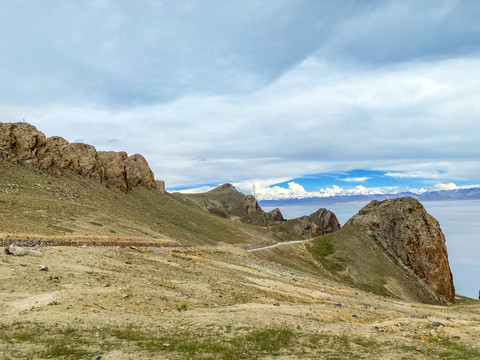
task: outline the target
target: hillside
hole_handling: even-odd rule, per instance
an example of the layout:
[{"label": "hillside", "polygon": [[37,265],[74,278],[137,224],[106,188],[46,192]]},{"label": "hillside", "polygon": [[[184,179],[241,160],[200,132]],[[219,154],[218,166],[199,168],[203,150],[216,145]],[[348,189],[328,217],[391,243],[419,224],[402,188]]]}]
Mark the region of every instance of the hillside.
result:
[{"label": "hillside", "polygon": [[96,182],[64,170],[57,175],[46,173],[32,166],[15,164],[0,160],[0,232],[3,237],[36,237],[55,236],[65,238],[107,238],[170,239],[185,244],[198,244],[234,243],[239,246],[252,247],[274,242],[260,230],[214,216],[178,201],[174,198],[153,188],[139,186],[126,193],[116,189],[110,189]]},{"label": "hillside", "polygon": [[[363,209],[341,230],[334,214],[323,208],[308,216],[285,221],[278,211],[266,215],[253,196],[246,196],[227,183],[205,194],[170,194],[156,183],[145,159],[120,153],[102,153],[85,144],[69,144],[57,138],[42,139],[42,134],[32,127],[21,123],[8,137],[1,133],[0,160],[0,238],[73,241],[104,242],[108,247],[40,246],[20,251],[18,257],[7,251],[0,256],[0,351],[5,359],[92,358],[98,355],[105,359],[212,358],[229,359],[282,358],[381,358],[390,359],[438,357],[472,359],[480,357],[476,336],[480,315],[478,302],[456,295],[457,304],[452,306],[453,286],[442,274],[449,271],[446,253],[441,257],[443,238],[438,224],[424,212],[423,207],[412,199],[399,199],[394,203],[373,202]],[[52,144],[59,144],[66,153],[53,151]],[[429,251],[435,240],[441,250]],[[448,267],[437,266],[437,259]],[[296,239],[293,243],[274,243]],[[186,246],[172,249],[171,244]],[[437,290],[447,290],[447,294],[439,294]]]},{"label": "hillside", "polygon": [[[91,359],[95,356],[102,356],[102,360],[135,359],[320,359],[380,358],[385,359],[479,359],[478,336],[480,313],[478,302],[459,299],[457,305],[435,306],[376,295],[335,280],[305,263],[301,265],[301,259],[308,259],[308,253],[296,256],[297,269],[263,260],[236,247],[216,247],[208,246],[185,249],[110,247],[56,247],[36,248],[34,253],[19,258],[0,254],[0,356],[5,359]],[[47,272],[38,270],[41,264],[49,266]]]}]

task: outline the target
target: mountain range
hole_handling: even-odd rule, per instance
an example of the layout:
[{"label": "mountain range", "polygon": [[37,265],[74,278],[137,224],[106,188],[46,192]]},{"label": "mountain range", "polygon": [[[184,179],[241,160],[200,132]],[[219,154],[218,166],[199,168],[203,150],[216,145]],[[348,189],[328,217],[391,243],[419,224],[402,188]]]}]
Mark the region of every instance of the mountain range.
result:
[{"label": "mountain range", "polygon": [[420,201],[432,201],[455,200],[480,200],[480,188],[476,187],[477,188],[471,188],[451,190],[430,191],[420,194],[409,192],[405,192],[393,194],[383,194],[361,195],[342,196],[320,197],[315,197],[288,199],[268,200],[260,200],[259,205],[264,206],[301,205],[323,205],[343,203],[355,203],[368,202],[374,200],[380,201],[393,198],[410,197],[414,198]]}]

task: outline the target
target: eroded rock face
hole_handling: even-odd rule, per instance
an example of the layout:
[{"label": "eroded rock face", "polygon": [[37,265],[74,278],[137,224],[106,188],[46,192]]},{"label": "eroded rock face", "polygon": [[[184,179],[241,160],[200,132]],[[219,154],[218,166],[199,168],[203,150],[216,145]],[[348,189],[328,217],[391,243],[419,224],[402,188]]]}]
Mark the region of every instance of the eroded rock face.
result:
[{"label": "eroded rock face", "polygon": [[251,214],[255,212],[260,209],[260,207],[256,199],[253,195],[246,195],[243,200],[243,202],[242,206],[244,210],[246,215]]},{"label": "eroded rock face", "polygon": [[93,146],[81,143],[71,143],[60,137],[54,137],[46,138],[44,134],[28,123],[0,123],[0,157],[4,158],[15,163],[31,164],[47,172],[60,174],[62,170],[68,170],[80,175],[97,181],[109,187],[117,188],[125,192],[136,186],[144,186],[157,188],[153,173],[144,157],[138,154],[127,157],[126,152],[97,152]]},{"label": "eroded rock face", "polygon": [[127,152],[99,151],[97,154],[97,158],[100,165],[102,169],[101,178],[101,182],[108,187],[115,187],[125,192],[128,190],[127,175],[125,165],[125,161],[127,157]]},{"label": "eroded rock face", "polygon": [[45,146],[45,135],[32,126],[25,123],[0,123],[0,156],[16,163],[36,163],[38,149]]},{"label": "eroded rock face", "polygon": [[269,221],[277,222],[281,222],[285,221],[285,220],[279,208],[276,208],[270,211],[271,212],[266,213],[266,216]]},{"label": "eroded rock face", "polygon": [[295,222],[293,229],[294,233],[305,239],[313,238],[325,234],[321,227],[309,221],[307,217],[306,216],[291,220]]},{"label": "eroded rock face", "polygon": [[418,200],[406,197],[381,201],[373,201],[363,208],[347,222],[346,226],[352,224],[361,227],[372,237],[391,255],[412,271],[416,275],[430,286],[436,294],[449,302],[455,302],[455,291],[446,248],[444,236],[437,220],[427,213]]},{"label": "eroded rock face", "polygon": [[324,208],[320,208],[314,213],[308,216],[308,221],[312,222],[322,228],[322,230],[326,233],[332,232],[337,230],[341,227],[336,215],[332,212]]},{"label": "eroded rock face", "polygon": [[125,165],[127,176],[127,183],[129,188],[134,187],[141,185],[154,188],[157,186],[155,182],[154,175],[149,166],[146,160],[143,156],[139,154],[135,154],[125,159]]},{"label": "eroded rock face", "polygon": [[161,180],[156,180],[156,186],[157,190],[158,190],[163,194],[165,194],[166,189],[165,186],[165,181]]}]

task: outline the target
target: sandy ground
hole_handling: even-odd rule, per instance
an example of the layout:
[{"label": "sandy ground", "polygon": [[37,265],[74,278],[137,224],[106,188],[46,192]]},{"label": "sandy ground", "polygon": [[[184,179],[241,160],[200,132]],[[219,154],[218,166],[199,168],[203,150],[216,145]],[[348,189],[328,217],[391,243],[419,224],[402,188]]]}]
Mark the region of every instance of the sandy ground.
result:
[{"label": "sandy ground", "polygon": [[[225,355],[208,348],[182,352],[165,343],[163,348],[154,350],[142,347],[133,337],[122,342],[113,342],[113,337],[100,330],[134,328],[138,331],[174,339],[184,337],[198,339],[214,337],[217,342],[226,344],[236,339],[248,339],[248,335],[263,329],[289,329],[293,340],[274,351],[262,350],[254,358],[388,358],[392,359],[425,358],[476,358],[480,349],[480,304],[475,301],[445,307],[411,303],[366,293],[318,276],[262,260],[244,250],[233,247],[200,247],[187,249],[118,247],[98,248],[47,247],[35,249],[41,253],[19,257],[0,255],[0,325],[4,334],[0,338],[0,354],[5,358],[44,358],[51,339],[62,337],[52,329],[76,327],[90,353],[101,355],[103,359],[250,358],[247,353]],[[24,329],[30,325],[46,329],[42,338],[18,334],[15,329]],[[83,358],[63,354],[57,358]],[[45,264],[49,271],[38,270]]]}]

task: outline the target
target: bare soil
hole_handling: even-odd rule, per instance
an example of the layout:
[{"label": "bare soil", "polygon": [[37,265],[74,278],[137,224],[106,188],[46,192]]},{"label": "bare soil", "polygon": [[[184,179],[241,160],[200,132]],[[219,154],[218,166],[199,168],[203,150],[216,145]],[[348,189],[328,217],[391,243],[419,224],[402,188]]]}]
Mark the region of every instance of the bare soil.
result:
[{"label": "bare soil", "polygon": [[[419,358],[475,359],[480,357],[480,305],[478,301],[460,298],[456,305],[435,306],[384,297],[358,290],[315,271],[311,268],[285,266],[262,259],[242,249],[231,246],[178,248],[162,247],[149,248],[117,246],[113,247],[50,247],[36,248],[36,253],[20,257],[0,254],[0,355],[5,359],[42,359],[46,358],[89,359],[99,354],[104,359],[240,359],[271,358],[338,359],[361,358],[404,359]],[[41,265],[47,265],[48,271],[39,270]]]}]

